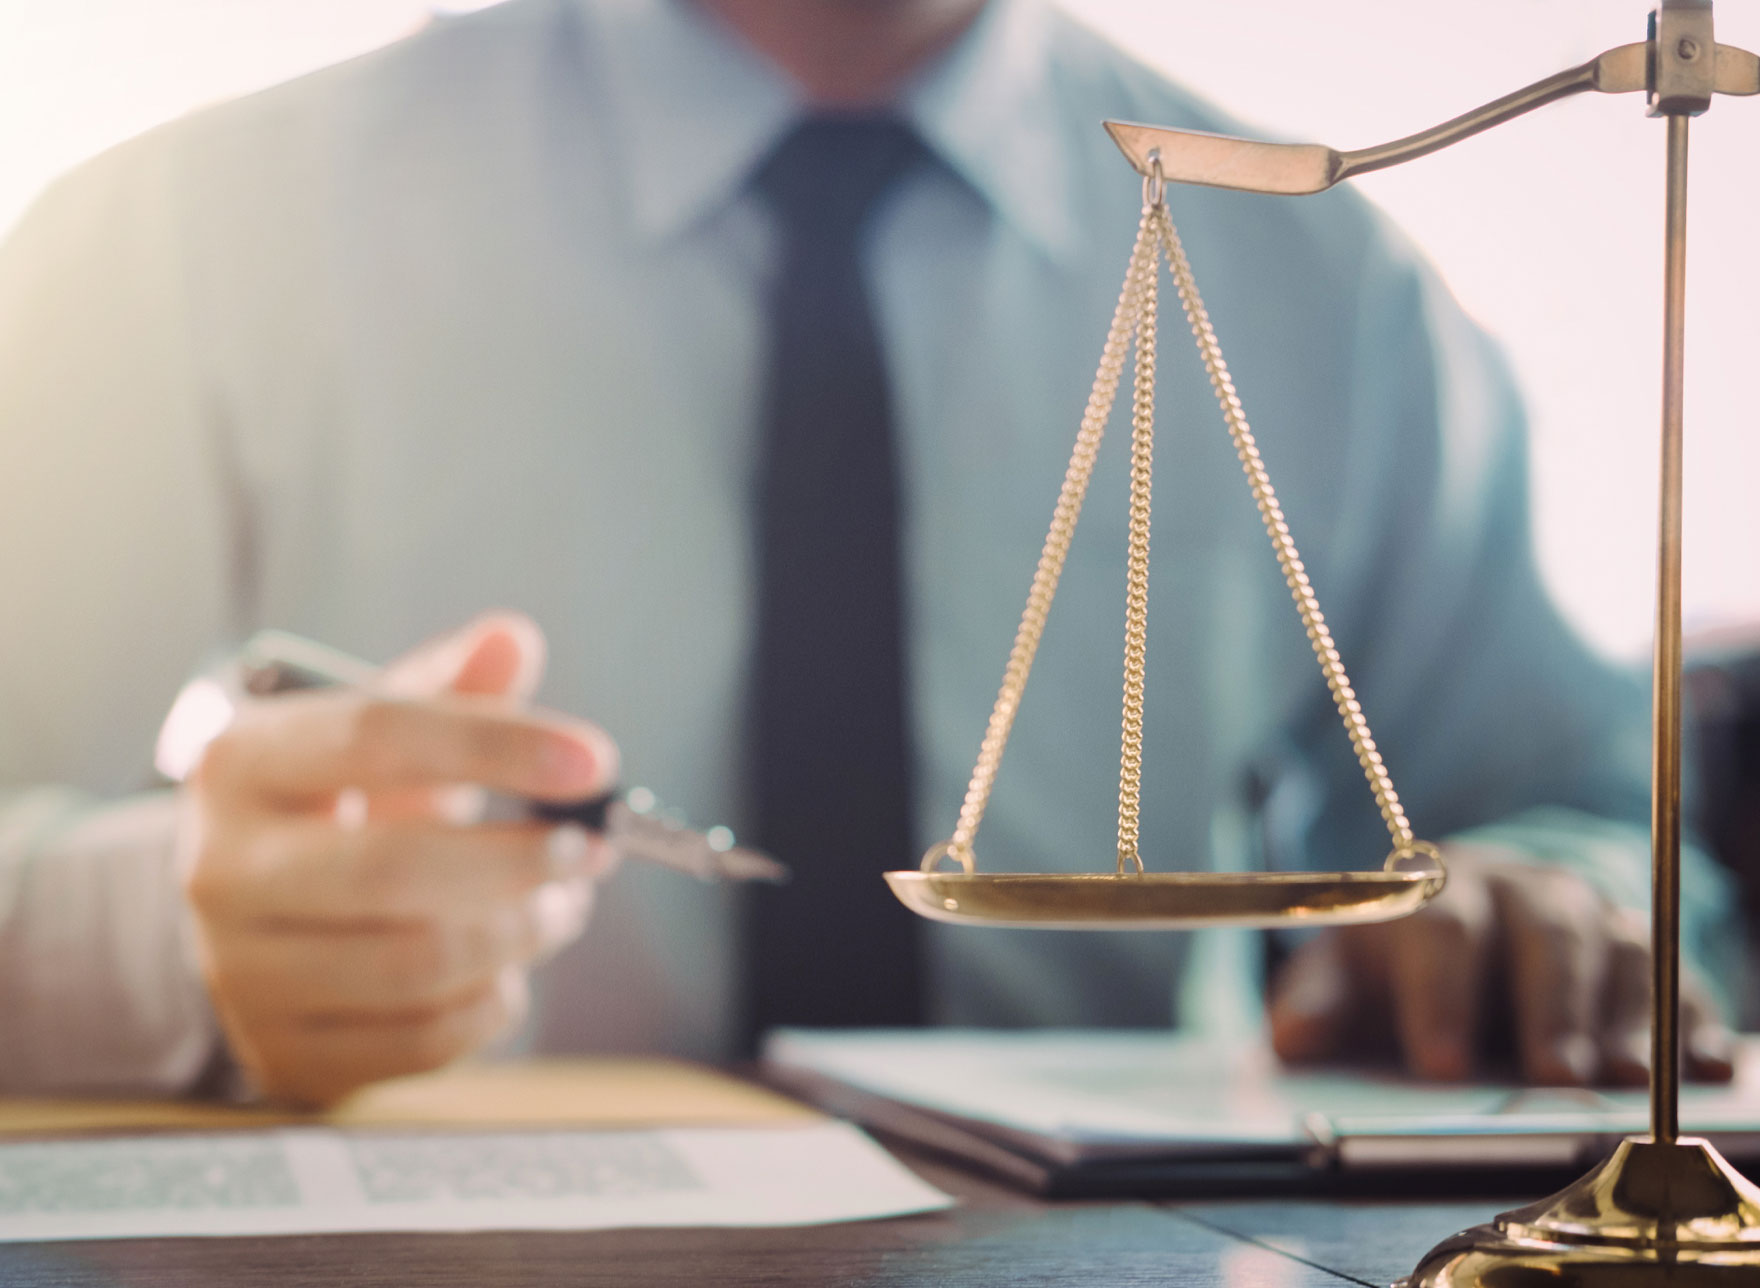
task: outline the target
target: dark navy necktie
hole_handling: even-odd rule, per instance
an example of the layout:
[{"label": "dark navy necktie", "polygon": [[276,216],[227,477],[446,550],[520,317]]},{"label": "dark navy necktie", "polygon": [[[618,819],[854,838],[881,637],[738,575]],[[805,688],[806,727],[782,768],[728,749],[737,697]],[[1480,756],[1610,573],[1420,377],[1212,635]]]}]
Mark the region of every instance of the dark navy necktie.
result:
[{"label": "dark navy necktie", "polygon": [[860,262],[865,229],[896,180],[926,154],[914,132],[894,118],[850,116],[810,118],[782,140],[754,179],[779,231],[781,257],[770,300],[770,343],[757,493],[758,612],[752,711],[751,782],[756,841],[794,867],[790,885],[756,892],[748,929],[750,1028],[754,1035],[773,1025],[909,1024],[920,1021],[922,1008],[917,926],[882,883],[884,869],[915,865],[900,538],[900,470],[886,370]]}]

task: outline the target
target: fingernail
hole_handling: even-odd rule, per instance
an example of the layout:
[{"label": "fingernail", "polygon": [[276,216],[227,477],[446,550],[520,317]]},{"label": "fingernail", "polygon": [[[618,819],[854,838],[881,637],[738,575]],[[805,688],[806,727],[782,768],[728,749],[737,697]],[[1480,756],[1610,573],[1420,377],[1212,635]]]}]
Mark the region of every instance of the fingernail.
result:
[{"label": "fingernail", "polygon": [[555,877],[564,878],[580,874],[587,860],[590,847],[590,837],[585,829],[575,823],[565,823],[551,829],[546,839],[546,853],[551,872]]}]

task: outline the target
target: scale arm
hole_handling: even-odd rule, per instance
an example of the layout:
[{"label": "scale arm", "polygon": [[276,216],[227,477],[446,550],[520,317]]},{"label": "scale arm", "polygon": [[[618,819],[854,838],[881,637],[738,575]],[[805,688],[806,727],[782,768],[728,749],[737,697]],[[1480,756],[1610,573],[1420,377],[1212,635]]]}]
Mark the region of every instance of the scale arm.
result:
[{"label": "scale arm", "polygon": [[1760,94],[1760,57],[1751,52],[1719,43],[1715,48],[1715,92],[1736,96],[1748,96]]},{"label": "scale arm", "polygon": [[[1553,102],[1582,92],[1629,93],[1648,89],[1650,42],[1638,42],[1612,49],[1587,62],[1554,75],[1420,133],[1372,148],[1343,152],[1318,144],[1278,144],[1116,121],[1105,122],[1108,132],[1139,174],[1150,176],[1152,154],[1158,154],[1163,179],[1255,192],[1294,195],[1322,192],[1348,177],[1392,166],[1434,152]],[[1715,66],[1716,92],[1740,95],[1760,93],[1760,57],[1729,46],[1717,45]]]}]

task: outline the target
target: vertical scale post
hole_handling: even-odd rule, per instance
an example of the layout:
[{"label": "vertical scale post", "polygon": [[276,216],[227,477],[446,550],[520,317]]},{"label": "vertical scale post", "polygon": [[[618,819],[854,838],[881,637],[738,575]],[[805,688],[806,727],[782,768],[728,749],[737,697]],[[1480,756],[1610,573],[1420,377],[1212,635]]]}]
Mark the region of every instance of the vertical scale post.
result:
[{"label": "vertical scale post", "polygon": [[1666,166],[1663,381],[1655,638],[1653,658],[1652,838],[1652,1003],[1651,1102],[1652,1138],[1661,1145],[1677,1142],[1681,1037],[1679,1033],[1682,649],[1681,640],[1682,494],[1688,148],[1690,118],[1708,109],[1716,82],[1712,0],[1662,0],[1651,16],[1651,82],[1648,95],[1648,114],[1666,118]]},{"label": "vertical scale post", "polygon": [[1652,837],[1653,861],[1652,932],[1653,1001],[1651,1099],[1652,1137],[1663,1145],[1677,1140],[1680,1054],[1679,1013],[1682,684],[1681,610],[1685,256],[1689,116],[1668,115],[1665,237],[1664,352],[1656,614],[1653,668]]}]

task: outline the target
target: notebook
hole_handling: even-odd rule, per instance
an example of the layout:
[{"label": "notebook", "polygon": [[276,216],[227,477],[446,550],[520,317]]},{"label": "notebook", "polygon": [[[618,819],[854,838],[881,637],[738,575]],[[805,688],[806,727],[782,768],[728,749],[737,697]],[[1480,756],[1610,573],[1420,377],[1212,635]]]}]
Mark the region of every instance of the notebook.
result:
[{"label": "notebook", "polygon": [[[1386,1070],[1288,1070],[1260,1043],[1221,1044],[1172,1031],[931,1029],[850,1031],[781,1030],[766,1042],[764,1072],[773,1083],[877,1131],[910,1140],[1042,1195],[1159,1195],[1299,1193],[1504,1193],[1570,1179],[1612,1150],[1622,1137],[1647,1131],[1646,1092],[1532,1088],[1495,1083],[1445,1085],[1414,1082]],[[1760,1044],[1743,1045],[1734,1084],[1683,1089],[1683,1130],[1708,1136],[1736,1164],[1760,1162]]]}]

